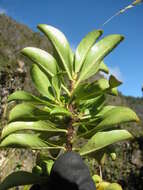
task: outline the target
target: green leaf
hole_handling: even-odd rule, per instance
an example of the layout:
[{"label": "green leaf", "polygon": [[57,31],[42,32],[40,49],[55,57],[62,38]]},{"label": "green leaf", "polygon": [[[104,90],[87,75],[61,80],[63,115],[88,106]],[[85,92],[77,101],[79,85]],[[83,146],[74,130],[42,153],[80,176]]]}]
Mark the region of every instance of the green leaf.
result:
[{"label": "green leaf", "polygon": [[98,126],[96,126],[96,131],[103,131],[105,129],[107,130],[108,129],[115,125],[127,122],[139,122],[139,119],[135,112],[129,108],[125,107],[124,107],[117,106],[113,108],[106,112],[105,113],[103,116],[103,120],[100,122]]},{"label": "green leaf", "polygon": [[7,176],[4,180],[0,185],[0,190],[6,190],[13,187],[22,185],[35,184],[39,183],[43,183],[47,182],[48,178],[46,177],[41,177],[35,174],[24,171],[16,171],[18,172],[14,172]]},{"label": "green leaf", "polygon": [[43,172],[41,167],[39,165],[35,165],[32,169],[32,173],[34,173],[40,176],[40,174],[41,176]]},{"label": "green leaf", "polygon": [[53,91],[52,92],[52,87],[48,78],[41,70],[36,64],[33,64],[31,69],[31,73],[32,81],[33,81],[35,86],[40,93],[44,96],[45,96],[50,99],[53,100],[54,100]]},{"label": "green leaf", "polygon": [[85,100],[95,98],[95,97],[100,95],[104,93],[106,89],[107,90],[109,88],[109,84],[107,79],[102,78],[89,84],[87,83],[79,85],[74,92],[74,95],[77,100],[79,99],[81,100]]},{"label": "green leaf", "polygon": [[45,71],[51,76],[55,76],[53,75],[57,74],[57,63],[54,57],[47,52],[38,48],[32,47],[27,47],[22,50],[22,54],[23,54],[33,61],[35,63]]},{"label": "green leaf", "polygon": [[68,42],[66,38],[63,33],[56,28],[55,28],[52,26],[44,24],[40,24],[39,26],[38,24],[38,27],[48,38],[52,44],[57,53],[61,60],[65,70],[66,70],[67,73],[69,77],[69,79],[73,80],[72,79],[72,69],[73,65],[72,60],[73,54]]},{"label": "green leaf", "polygon": [[83,109],[90,108],[91,110],[92,107],[96,107],[97,108],[104,104],[105,100],[105,95],[100,95],[96,97],[95,98],[84,101],[86,100],[83,100]]},{"label": "green leaf", "polygon": [[112,105],[110,108],[108,105],[108,107],[105,112],[105,110],[102,112],[104,113],[102,117],[102,120],[96,127],[84,134],[81,135],[85,137],[89,137],[91,136],[97,132],[105,130],[109,130],[110,128],[117,127],[118,124],[120,124],[128,122],[139,122],[139,119],[135,112],[129,108],[125,107],[116,106],[112,108]]},{"label": "green leaf", "polygon": [[110,90],[107,90],[107,93],[114,96],[118,96],[118,91],[116,87],[114,88],[109,89],[111,88],[108,89]]},{"label": "green leaf", "polygon": [[17,122],[13,122],[5,126],[3,130],[2,129],[1,139],[2,139],[12,133],[23,130],[27,130],[40,131],[44,131],[49,133],[53,132],[60,133],[67,133],[67,130],[63,129],[56,128],[55,124],[49,121],[44,122],[46,121],[29,122],[23,122],[19,121]]},{"label": "green leaf", "polygon": [[66,109],[62,107],[56,107],[52,109],[50,113],[52,115],[61,115],[70,116],[73,114]]},{"label": "green leaf", "polygon": [[102,34],[103,33],[102,30],[95,30],[91,32],[86,35],[82,40],[78,46],[75,53],[75,71],[77,74],[80,70],[85,59],[88,52],[92,46]]},{"label": "green leaf", "polygon": [[122,82],[118,80],[115,76],[111,75],[110,74],[109,80],[110,88],[114,88],[122,84]]},{"label": "green leaf", "polygon": [[52,77],[52,85],[54,89],[56,94],[57,100],[60,100],[61,84],[61,81],[59,77],[56,75]]},{"label": "green leaf", "polygon": [[108,185],[105,189],[106,190],[123,190],[121,186],[117,183],[112,183]]},{"label": "green leaf", "polygon": [[50,148],[49,144],[38,137],[38,136],[34,134],[18,133],[20,134],[16,133],[14,134],[15,133],[11,134],[2,140],[0,144],[0,148],[5,147],[17,147],[30,148],[35,149],[48,148],[46,149]]},{"label": "green leaf", "polygon": [[47,112],[45,107],[44,111],[45,110],[44,112],[43,110],[38,108],[32,104],[28,103],[21,103],[23,104],[19,104],[14,107],[10,112],[9,117],[9,121],[18,121],[22,120],[20,121],[35,120],[47,120],[48,118],[49,113],[48,109]]},{"label": "green leaf", "polygon": [[81,156],[82,156],[92,153],[105,147],[114,143],[132,138],[132,135],[126,130],[112,130],[114,131],[104,132],[99,132],[94,135],[88,142],[88,143],[83,146],[80,150],[79,152]]},{"label": "green leaf", "polygon": [[109,105],[105,106],[104,106],[102,110],[101,108],[101,111],[95,116],[103,118],[105,114],[106,113],[110,111],[114,108],[115,108],[115,106]]},{"label": "green leaf", "polygon": [[51,107],[51,106],[55,106],[51,104],[53,103],[50,103],[50,102],[43,100],[43,99],[33,95],[27,92],[19,90],[20,91],[17,91],[11,94],[11,96],[10,94],[8,98],[8,102],[14,101],[16,100],[30,102],[32,103],[43,104],[47,105]]},{"label": "green leaf", "polygon": [[110,35],[104,38],[98,42],[93,46],[92,47],[88,53],[85,60],[79,76],[79,78],[76,84],[75,83],[75,88],[77,87],[80,82],[90,77],[96,73],[99,69],[100,64],[104,57],[112,51],[124,38],[124,37],[120,35],[114,34],[115,35]]},{"label": "green leaf", "polygon": [[105,63],[102,61],[101,61],[99,69],[99,71],[101,71],[107,74],[109,73],[109,70]]},{"label": "green leaf", "polygon": [[42,160],[40,164],[40,165],[42,168],[44,176],[47,175],[49,176],[53,165],[54,163],[54,161],[50,159],[46,160]]},{"label": "green leaf", "polygon": [[23,190],[30,190],[31,186],[32,185],[24,185]]}]

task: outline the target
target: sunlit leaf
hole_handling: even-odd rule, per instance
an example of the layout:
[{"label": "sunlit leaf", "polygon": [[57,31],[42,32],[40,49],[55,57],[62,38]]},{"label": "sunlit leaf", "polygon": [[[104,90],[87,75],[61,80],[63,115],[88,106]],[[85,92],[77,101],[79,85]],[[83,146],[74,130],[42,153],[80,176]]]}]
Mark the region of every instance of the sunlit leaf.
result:
[{"label": "sunlit leaf", "polygon": [[42,104],[50,106],[50,107],[53,106],[52,103],[48,102],[48,101],[33,95],[27,92],[19,90],[20,91],[17,91],[13,93],[8,96],[8,102],[14,101],[16,100],[29,102],[37,104]]},{"label": "sunlit leaf", "polygon": [[114,143],[132,138],[132,135],[126,130],[112,130],[114,131],[104,132],[99,132],[94,135],[80,150],[79,153],[83,156],[89,154],[105,147]]},{"label": "sunlit leaf", "polygon": [[112,88],[107,91],[107,93],[114,96],[118,96],[118,91],[116,87],[114,88]]},{"label": "sunlit leaf", "polygon": [[5,126],[2,132],[1,137],[2,138],[3,138],[12,133],[23,130],[27,130],[40,131],[51,132],[62,133],[66,133],[67,131],[68,130],[57,128],[56,128],[55,124],[49,121],[45,121],[29,122],[31,121],[27,122],[17,121],[19,122],[13,122]]},{"label": "sunlit leaf", "polygon": [[109,70],[105,63],[102,61],[100,64],[99,71],[101,71],[107,74],[109,73]]},{"label": "sunlit leaf", "polygon": [[92,46],[102,34],[103,32],[100,30],[95,30],[91,32],[86,35],[82,40],[78,46],[75,53],[75,71],[77,74],[80,70],[85,59],[88,52]]},{"label": "sunlit leaf", "polygon": [[30,189],[32,185],[24,185],[23,190],[30,190]]},{"label": "sunlit leaf", "polygon": [[14,133],[12,134],[11,134],[2,140],[0,144],[0,148],[5,147],[20,147],[27,148],[25,147],[29,148],[27,147],[34,149],[38,149],[44,147],[42,148],[47,148],[47,150],[50,146],[36,135],[34,134],[18,133]]},{"label": "sunlit leaf", "polygon": [[79,78],[75,86],[78,86],[79,83],[84,80],[90,77],[98,71],[99,69],[100,64],[104,57],[112,51],[124,38],[124,37],[120,35],[114,34],[115,35],[110,35],[104,38],[98,42],[93,46],[92,47],[88,53],[85,60],[79,76]]},{"label": "sunlit leaf", "polygon": [[72,51],[66,38],[63,33],[56,28],[55,28],[52,26],[44,24],[40,24],[39,26],[38,24],[38,27],[48,38],[52,44],[57,53],[61,60],[65,70],[66,70],[68,75],[71,80],[72,78],[72,69],[73,65],[72,60],[72,55],[73,57]]},{"label": "sunlit leaf", "polygon": [[102,110],[101,108],[101,111],[95,116],[103,118],[106,113],[110,111],[114,108],[115,108],[115,106],[109,105],[105,106],[104,106]]},{"label": "sunlit leaf", "polygon": [[114,107],[108,111],[103,115],[103,119],[96,128],[97,132],[99,129],[100,131],[106,129],[110,128],[110,127],[115,125],[118,124],[128,122],[138,122],[139,120],[139,119],[135,112],[129,108],[125,107],[116,106]]},{"label": "sunlit leaf", "polygon": [[14,107],[10,112],[9,117],[9,121],[24,121],[33,120],[31,121],[36,120],[47,120],[48,118],[48,116],[50,112],[49,107],[46,111],[46,107],[44,110],[40,109],[32,104],[26,103],[21,103],[23,104],[19,104]]},{"label": "sunlit leaf", "polygon": [[139,120],[139,119],[135,112],[129,108],[125,107],[115,106],[116,107],[111,108],[113,107],[108,107],[107,111],[103,113],[102,120],[98,125],[91,130],[81,136],[89,137],[93,135],[97,132],[110,129],[110,128],[117,127],[118,124],[129,122],[138,122]]},{"label": "sunlit leaf", "polygon": [[27,47],[23,49],[22,52],[24,55],[31,59],[34,63],[38,64],[38,66],[39,66],[51,76],[55,76],[53,75],[57,74],[57,63],[54,57],[47,52],[38,48],[32,47]]},{"label": "sunlit leaf", "polygon": [[121,186],[117,183],[112,183],[108,185],[105,189],[106,190],[123,190]]},{"label": "sunlit leaf", "polygon": [[40,185],[40,183],[44,183],[47,182],[48,178],[46,177],[41,177],[35,174],[27,172],[28,171],[16,171],[18,172],[14,172],[9,175],[4,179],[0,185],[0,190],[6,190],[13,187],[23,185],[39,183]]},{"label": "sunlit leaf", "polygon": [[33,64],[31,69],[31,73],[32,81],[33,81],[35,86],[40,93],[44,96],[45,96],[50,99],[53,100],[54,100],[54,98],[51,84],[48,78],[40,69],[36,64]]}]

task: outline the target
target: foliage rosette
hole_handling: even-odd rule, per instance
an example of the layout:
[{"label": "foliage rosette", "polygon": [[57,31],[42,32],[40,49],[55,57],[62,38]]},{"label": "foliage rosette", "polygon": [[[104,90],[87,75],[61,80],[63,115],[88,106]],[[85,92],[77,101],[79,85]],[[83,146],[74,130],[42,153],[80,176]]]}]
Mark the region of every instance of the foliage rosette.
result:
[{"label": "foliage rosette", "polygon": [[[52,55],[45,51],[34,47],[27,47],[22,50],[22,54],[31,60],[30,71],[31,78],[35,87],[38,92],[38,96],[24,91],[16,91],[8,97],[8,102],[12,102],[14,101],[18,104],[9,112],[9,121],[2,131],[1,135],[0,148],[8,147],[23,148],[30,148],[36,150],[48,150],[50,157],[56,156],[54,158],[55,160],[58,155],[58,153],[68,151],[76,151],[82,156],[90,155],[114,143],[133,138],[132,134],[128,130],[118,128],[119,124],[130,122],[138,122],[139,118],[134,111],[126,107],[107,105],[106,101],[106,97],[108,94],[116,96],[118,95],[117,87],[123,83],[114,76],[105,77],[101,76],[98,80],[95,76],[101,71],[108,75],[109,71],[108,66],[104,63],[104,59],[124,38],[122,35],[116,34],[109,35],[98,41],[103,32],[102,30],[94,30],[87,34],[81,41],[74,53],[72,50],[64,34],[59,30],[51,25],[41,24],[37,26],[47,37],[53,47],[53,53]],[[32,180],[28,177],[28,184],[34,183],[34,177],[37,181],[37,175],[35,178],[35,174],[24,173],[25,176],[30,176]],[[9,188],[13,184],[4,182],[0,185],[0,189]],[[16,181],[17,176],[22,174],[15,173],[9,178]],[[79,149],[79,145],[82,139],[87,139],[83,145]],[[22,183],[22,180],[19,184],[26,184],[26,182]],[[38,182],[43,181],[40,177]],[[19,185],[17,181],[15,185]]]}]

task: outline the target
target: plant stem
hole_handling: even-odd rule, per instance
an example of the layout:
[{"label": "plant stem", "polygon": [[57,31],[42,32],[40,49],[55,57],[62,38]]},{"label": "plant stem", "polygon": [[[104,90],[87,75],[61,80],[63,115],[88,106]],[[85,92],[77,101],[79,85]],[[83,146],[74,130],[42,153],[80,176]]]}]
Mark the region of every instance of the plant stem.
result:
[{"label": "plant stem", "polygon": [[[66,150],[68,151],[72,151],[72,142],[74,131],[73,125],[74,121],[74,118],[71,116],[68,123],[67,131],[67,135]],[[68,107],[69,107],[69,111],[72,113],[74,113],[74,108],[71,102]],[[74,81],[71,81],[70,86],[70,91],[71,93],[74,87]]]},{"label": "plant stem", "polygon": [[[67,136],[66,149],[68,151],[72,151],[72,142],[74,130],[73,125],[73,118],[71,117],[68,124],[67,132]],[[71,104],[69,107],[69,108],[71,112],[73,112],[73,108]]]}]

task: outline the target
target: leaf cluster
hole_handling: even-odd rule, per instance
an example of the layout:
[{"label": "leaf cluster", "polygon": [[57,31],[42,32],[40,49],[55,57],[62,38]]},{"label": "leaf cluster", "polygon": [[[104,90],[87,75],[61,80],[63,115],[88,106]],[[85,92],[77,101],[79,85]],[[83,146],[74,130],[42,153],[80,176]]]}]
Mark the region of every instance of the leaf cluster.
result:
[{"label": "leaf cluster", "polygon": [[[29,58],[32,62],[30,73],[32,81],[40,95],[36,96],[28,92],[22,91],[17,91],[10,95],[8,99],[8,102],[16,101],[18,104],[9,112],[9,122],[3,129],[1,136],[0,148],[7,147],[20,147],[36,149],[45,149],[51,151],[69,150],[69,145],[72,150],[79,152],[81,156],[93,153],[107,146],[120,141],[132,138],[132,134],[125,130],[118,129],[119,124],[127,122],[135,122],[140,121],[134,111],[126,107],[106,105],[105,102],[107,94],[116,95],[118,94],[117,88],[122,82],[112,75],[107,78],[103,77],[97,80],[91,80],[91,78],[101,71],[107,74],[109,73],[109,69],[103,61],[106,56],[125,38],[121,35],[117,34],[110,35],[98,40],[104,31],[98,30],[94,30],[86,35],[79,44],[75,52],[73,52],[64,34],[55,27],[43,24],[37,26],[47,37],[50,41],[54,50],[54,54],[52,55],[45,51],[37,48],[31,47],[24,48],[21,52],[25,56]],[[75,145],[84,138],[89,140],[80,148]],[[30,174],[24,173],[27,177]]]}]

